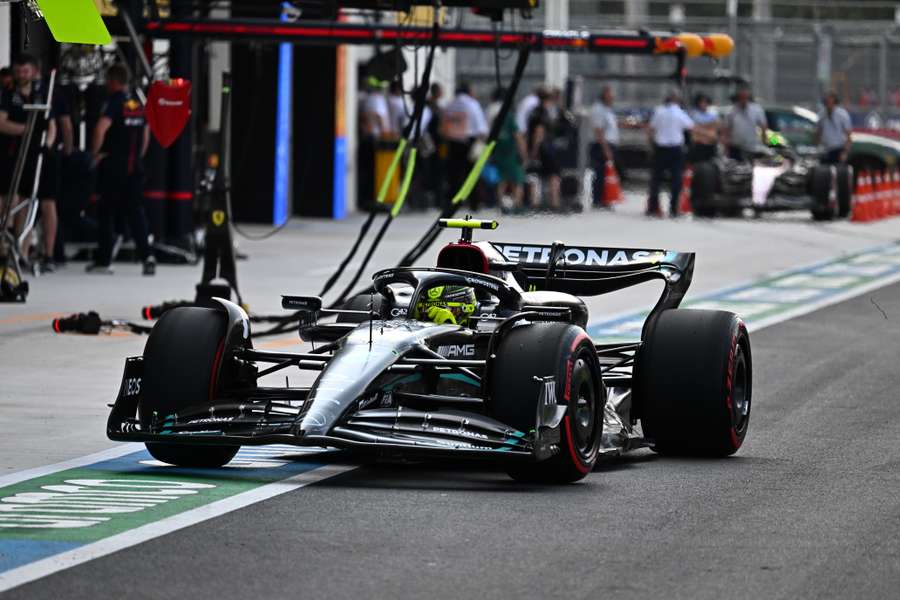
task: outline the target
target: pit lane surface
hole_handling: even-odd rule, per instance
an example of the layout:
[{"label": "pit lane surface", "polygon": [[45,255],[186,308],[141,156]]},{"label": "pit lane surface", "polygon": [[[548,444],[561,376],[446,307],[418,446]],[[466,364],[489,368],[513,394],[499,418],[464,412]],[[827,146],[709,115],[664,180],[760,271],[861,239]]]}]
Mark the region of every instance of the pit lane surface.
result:
[{"label": "pit lane surface", "polygon": [[671,459],[645,450],[601,466],[581,484],[562,487],[522,487],[501,474],[435,465],[374,465],[359,469],[41,579],[8,592],[10,598],[188,597],[461,598],[559,597],[788,598],[893,598],[900,587],[900,542],[895,535],[900,525],[900,417],[898,356],[900,352],[900,283],[754,333],[754,399],[750,435],[738,455],[726,460]]}]

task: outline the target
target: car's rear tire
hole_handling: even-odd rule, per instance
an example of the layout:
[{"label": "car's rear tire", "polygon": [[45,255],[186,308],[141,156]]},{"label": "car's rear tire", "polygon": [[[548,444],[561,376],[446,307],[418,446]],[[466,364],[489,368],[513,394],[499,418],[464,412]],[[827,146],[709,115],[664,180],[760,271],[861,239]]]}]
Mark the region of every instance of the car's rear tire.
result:
[{"label": "car's rear tire", "polygon": [[[143,364],[142,398],[138,407],[139,417],[142,428],[147,429],[153,424],[185,408],[199,406],[214,401],[223,356],[226,321],[224,312],[209,308],[181,307],[167,311],[152,329],[144,349]],[[217,467],[228,463],[237,453],[239,446],[223,446],[157,443],[148,442],[146,446],[150,454],[159,461],[184,467]]]},{"label": "car's rear tire", "polygon": [[809,187],[812,200],[811,211],[813,219],[819,221],[832,220],[837,212],[835,206],[831,201],[830,197],[832,189],[832,177],[831,168],[826,165],[817,165],[810,171]]},{"label": "car's rear tire", "polygon": [[635,370],[635,405],[639,413],[645,437],[652,441],[657,452],[669,454],[691,454],[711,456],[727,456],[737,451],[745,438],[749,423],[752,389],[752,367],[749,336],[742,320],[733,313],[722,311],[676,309],[663,312],[652,326],[638,354]]},{"label": "car's rear tire", "polygon": [[694,215],[700,217],[715,217],[715,195],[718,188],[718,180],[719,174],[717,166],[712,162],[706,161],[695,164],[693,168],[693,177],[691,183],[691,204]]},{"label": "car's rear tire", "polygon": [[845,218],[849,216],[851,211],[853,187],[854,180],[853,169],[849,164],[841,164],[836,167],[838,212],[839,218]]},{"label": "car's rear tire", "polygon": [[508,470],[509,475],[518,481],[540,483],[568,483],[578,481],[591,472],[599,455],[606,391],[600,373],[594,345],[582,327],[564,323],[537,323],[512,329],[499,344],[490,375],[491,414],[494,418],[523,432],[534,430],[542,383],[533,378],[555,376],[556,403],[567,404],[567,414],[562,420],[559,452],[544,461],[517,464]]}]

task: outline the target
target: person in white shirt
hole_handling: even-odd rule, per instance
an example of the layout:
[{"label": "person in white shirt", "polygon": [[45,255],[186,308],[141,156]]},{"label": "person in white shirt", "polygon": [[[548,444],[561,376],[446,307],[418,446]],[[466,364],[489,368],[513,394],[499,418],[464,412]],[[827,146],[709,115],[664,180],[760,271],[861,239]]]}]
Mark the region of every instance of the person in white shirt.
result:
[{"label": "person in white shirt", "polygon": [[[475,161],[470,156],[474,143],[487,137],[489,130],[484,112],[478,101],[473,97],[471,84],[462,81],[457,88],[455,98],[443,108],[441,116],[440,133],[447,146],[448,152],[446,166],[448,187],[448,203],[462,187]],[[472,209],[477,211],[479,194],[477,190],[471,197]]]},{"label": "person in white shirt", "polygon": [[694,96],[693,108],[688,111],[689,117],[694,121],[695,127],[691,133],[690,147],[687,158],[690,164],[713,160],[718,155],[719,125],[719,116],[711,107],[711,98],[703,93],[699,93]]},{"label": "person in white shirt", "polygon": [[826,164],[837,164],[846,162],[850,147],[852,126],[850,115],[840,104],[840,100],[836,92],[832,91],[824,97],[824,109],[819,111],[816,136],[817,142],[826,148],[821,163]]},{"label": "person in white shirt", "polygon": [[515,118],[517,127],[520,132],[527,131],[529,119],[532,113],[541,103],[541,98],[547,96],[548,92],[544,86],[539,86],[522,99],[518,104],[516,108]]},{"label": "person in white shirt", "polygon": [[737,90],[732,108],[726,117],[723,132],[723,144],[727,147],[729,158],[740,161],[750,160],[761,143],[765,147],[767,123],[765,113],[759,105],[751,101],[750,89],[744,86]]},{"label": "person in white shirt", "polygon": [[593,188],[593,202],[596,207],[611,208],[611,199],[604,198],[606,165],[611,162],[617,170],[617,148],[619,141],[619,132],[617,120],[613,107],[614,95],[610,86],[604,86],[597,101],[592,105],[590,116],[595,142],[589,147],[589,158],[596,177],[596,182]]},{"label": "person in white shirt", "polygon": [[380,85],[370,81],[368,92],[362,103],[360,114],[362,135],[376,140],[391,136],[392,130],[387,100]]},{"label": "person in white shirt", "polygon": [[684,162],[684,152],[685,132],[694,128],[694,123],[680,106],[681,96],[676,90],[668,93],[662,105],[656,108],[649,124],[649,132],[654,152],[647,212],[648,216],[656,217],[661,216],[659,204],[659,191],[664,174],[668,171],[670,178],[670,216],[678,217],[679,196],[681,191]]},{"label": "person in white shirt", "polygon": [[359,118],[359,127],[360,135],[357,149],[358,153],[357,162],[358,166],[357,189],[358,205],[365,210],[375,202],[375,157],[376,147],[379,141],[391,136],[392,131],[387,101],[380,83],[370,79],[367,83],[367,93],[360,103]]},{"label": "person in white shirt", "polygon": [[403,93],[402,84],[399,80],[393,80],[390,85],[386,103],[388,112],[390,129],[393,137],[399,138],[408,122],[410,117],[408,113],[410,112]]}]

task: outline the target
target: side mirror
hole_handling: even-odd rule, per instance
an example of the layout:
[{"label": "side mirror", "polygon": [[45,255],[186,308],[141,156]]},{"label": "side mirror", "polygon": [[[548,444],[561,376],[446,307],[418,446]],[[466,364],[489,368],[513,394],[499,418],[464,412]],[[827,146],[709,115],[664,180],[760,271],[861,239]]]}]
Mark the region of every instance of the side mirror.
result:
[{"label": "side mirror", "polygon": [[322,308],[322,298],[315,296],[292,296],[282,295],[282,309],[297,311],[299,316],[299,328],[301,332],[317,324],[320,312]]}]

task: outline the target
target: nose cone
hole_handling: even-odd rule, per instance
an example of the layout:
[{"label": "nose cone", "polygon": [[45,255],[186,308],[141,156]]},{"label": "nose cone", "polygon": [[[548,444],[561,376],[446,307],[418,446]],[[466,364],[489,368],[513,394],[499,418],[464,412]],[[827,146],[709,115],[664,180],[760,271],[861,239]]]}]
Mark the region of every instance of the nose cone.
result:
[{"label": "nose cone", "polygon": [[382,373],[411,349],[426,340],[432,334],[454,328],[454,326],[442,326],[408,320],[374,321],[371,327],[367,321],[350,333],[311,389],[309,398],[310,408],[300,423],[301,435],[325,436],[350,407]]}]

